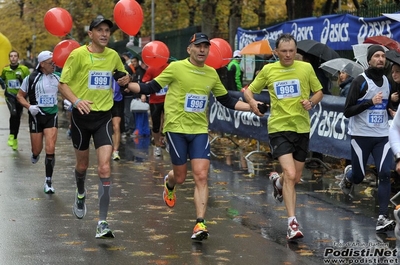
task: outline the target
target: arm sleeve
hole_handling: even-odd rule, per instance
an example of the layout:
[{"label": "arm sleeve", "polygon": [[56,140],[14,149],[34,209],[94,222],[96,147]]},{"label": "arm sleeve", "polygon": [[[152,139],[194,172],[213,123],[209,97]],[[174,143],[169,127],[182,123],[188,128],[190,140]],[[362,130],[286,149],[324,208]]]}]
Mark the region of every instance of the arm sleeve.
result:
[{"label": "arm sleeve", "polygon": [[362,76],[357,76],[359,77],[355,78],[351,84],[350,89],[346,98],[344,113],[345,117],[349,118],[350,117],[357,115],[364,111],[373,105],[372,99],[367,100],[362,102],[359,105],[358,100],[359,98],[363,97],[368,89],[368,86],[366,82],[362,90],[361,91],[362,84],[366,81],[364,77]]},{"label": "arm sleeve", "polygon": [[229,96],[229,94],[227,94],[220,96],[216,97],[217,101],[218,101],[224,106],[231,109],[235,109],[235,106],[236,104],[239,100],[233,97]]},{"label": "arm sleeve", "polygon": [[153,94],[158,92],[163,88],[154,80],[151,81],[147,83],[139,83],[140,89],[139,95],[140,94]]}]

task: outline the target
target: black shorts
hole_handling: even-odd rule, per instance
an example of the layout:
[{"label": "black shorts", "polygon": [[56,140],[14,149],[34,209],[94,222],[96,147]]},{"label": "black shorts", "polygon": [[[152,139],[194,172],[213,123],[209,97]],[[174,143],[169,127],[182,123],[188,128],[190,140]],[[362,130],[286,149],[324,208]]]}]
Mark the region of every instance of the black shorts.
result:
[{"label": "black shorts", "polygon": [[114,101],[114,102],[113,106],[111,110],[112,115],[113,119],[115,117],[123,117],[124,115],[124,101],[122,100],[120,101]]},{"label": "black shorts", "polygon": [[111,110],[107,111],[92,111],[88,114],[81,114],[78,110],[74,108],[72,112],[71,121],[71,136],[74,148],[82,151],[89,149],[90,139],[93,135],[93,141],[96,149],[101,146],[108,145],[112,145],[112,133],[113,135]]},{"label": "black shorts", "polygon": [[269,134],[269,142],[272,154],[275,159],[283,155],[292,153],[294,159],[300,162],[305,162],[308,153],[309,141],[309,133],[299,133],[287,131],[274,133]]},{"label": "black shorts", "polygon": [[49,128],[54,128],[52,127],[58,128],[58,113],[52,114],[41,115],[39,114],[34,117],[29,112],[29,129],[30,133],[42,133],[44,129]]}]

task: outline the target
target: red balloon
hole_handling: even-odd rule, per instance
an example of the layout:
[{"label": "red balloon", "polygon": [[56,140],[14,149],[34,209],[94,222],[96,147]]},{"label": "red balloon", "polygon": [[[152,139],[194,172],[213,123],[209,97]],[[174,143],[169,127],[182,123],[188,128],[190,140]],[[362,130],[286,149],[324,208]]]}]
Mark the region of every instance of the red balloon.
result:
[{"label": "red balloon", "polygon": [[51,9],[47,11],[44,17],[44,24],[47,31],[53,35],[61,37],[66,35],[71,31],[72,27],[72,18],[69,12],[66,10],[62,8],[57,7]]},{"label": "red balloon", "polygon": [[73,50],[79,47],[80,47],[80,45],[77,41],[73,40],[63,40],[56,45],[53,52],[53,61],[57,66],[62,68],[64,65],[68,57]]},{"label": "red balloon", "polygon": [[205,62],[208,66],[215,68],[213,69],[217,69],[221,68],[221,67],[223,60],[221,53],[218,46],[212,43],[210,46],[210,48],[208,56]]},{"label": "red balloon", "polygon": [[163,42],[159,41],[152,41],[148,43],[143,47],[141,55],[144,63],[150,66],[157,68],[163,66],[168,61],[170,54],[168,47]]},{"label": "red balloon", "polygon": [[119,28],[128,35],[133,36],[138,33],[143,21],[143,12],[141,7],[139,3],[135,0],[121,0],[115,5],[113,13],[115,21]]},{"label": "red balloon", "polygon": [[221,38],[214,38],[209,41],[213,44],[211,45],[213,45],[219,46],[218,47],[222,57],[222,62],[221,67],[228,65],[232,57],[232,49],[229,43],[225,40]]}]

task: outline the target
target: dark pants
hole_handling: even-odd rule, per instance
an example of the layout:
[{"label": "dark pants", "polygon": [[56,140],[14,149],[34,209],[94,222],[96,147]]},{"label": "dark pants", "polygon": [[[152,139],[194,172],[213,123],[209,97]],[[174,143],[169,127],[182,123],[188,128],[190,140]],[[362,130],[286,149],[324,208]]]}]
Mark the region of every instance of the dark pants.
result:
[{"label": "dark pants", "polygon": [[354,184],[358,184],[362,182],[366,173],[366,167],[370,153],[372,155],[378,174],[378,191],[379,213],[381,215],[388,215],[388,207],[391,191],[390,175],[393,162],[393,158],[388,139],[388,137],[367,137],[353,136],[351,139],[351,159],[352,169],[346,175],[347,179]]},{"label": "dark pants", "polygon": [[9,122],[9,126],[10,134],[14,135],[14,137],[16,140],[19,132],[21,117],[23,111],[23,107],[17,100],[15,95],[6,92],[5,90],[5,95],[6,101],[10,114]]}]

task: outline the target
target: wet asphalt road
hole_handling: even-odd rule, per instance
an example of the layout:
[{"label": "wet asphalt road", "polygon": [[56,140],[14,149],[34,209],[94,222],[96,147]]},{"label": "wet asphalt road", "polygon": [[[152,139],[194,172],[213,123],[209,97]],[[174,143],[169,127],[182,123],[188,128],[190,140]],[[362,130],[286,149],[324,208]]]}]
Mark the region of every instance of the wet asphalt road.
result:
[{"label": "wet asphalt road", "polygon": [[[249,174],[246,162],[242,157],[247,153],[225,138],[216,139],[212,146],[213,155],[209,181],[210,195],[206,219],[211,238],[202,242],[193,242],[190,238],[195,218],[195,211],[193,203],[193,183],[190,173],[186,182],[177,189],[177,205],[171,211],[161,200],[163,177],[171,167],[168,154],[163,149],[163,156],[155,159],[149,138],[128,139],[120,150],[122,161],[112,162],[112,195],[108,221],[117,238],[110,240],[94,239],[98,212],[97,189],[98,181],[94,149],[91,149],[91,158],[87,178],[88,197],[87,201],[88,213],[84,219],[78,220],[73,215],[71,209],[74,198],[75,184],[73,173],[75,159],[70,141],[66,139],[66,124],[64,115],[60,112],[60,126],[56,152],[56,162],[54,178],[55,195],[43,194],[44,172],[44,151],[39,162],[35,166],[30,163],[30,147],[26,111],[24,112],[20,131],[18,151],[13,151],[7,146],[8,128],[8,112],[3,98],[0,98],[0,150],[0,175],[3,184],[0,194],[0,212],[3,238],[0,242],[0,264],[209,264],[327,264],[326,257],[331,264],[336,264],[332,256],[324,257],[324,252],[343,250],[343,246],[352,242],[354,250],[362,250],[373,245],[378,250],[396,251],[399,244],[392,232],[376,236],[375,227],[377,210],[374,195],[375,188],[366,182],[356,188],[354,199],[344,198],[337,186],[335,175],[340,174],[341,169],[320,170],[305,170],[302,183],[298,185],[297,216],[305,237],[295,242],[287,242],[286,237],[287,220],[284,204],[277,203],[271,198],[272,187],[267,177],[270,171],[280,169],[274,162],[265,163],[265,158],[256,155],[251,159],[258,168],[254,174]],[[352,254],[344,261],[360,264],[381,264],[371,258],[377,258],[376,254],[367,256],[370,262]],[[391,261],[385,264],[399,264],[396,252]],[[247,150],[251,147],[244,141]]]}]

